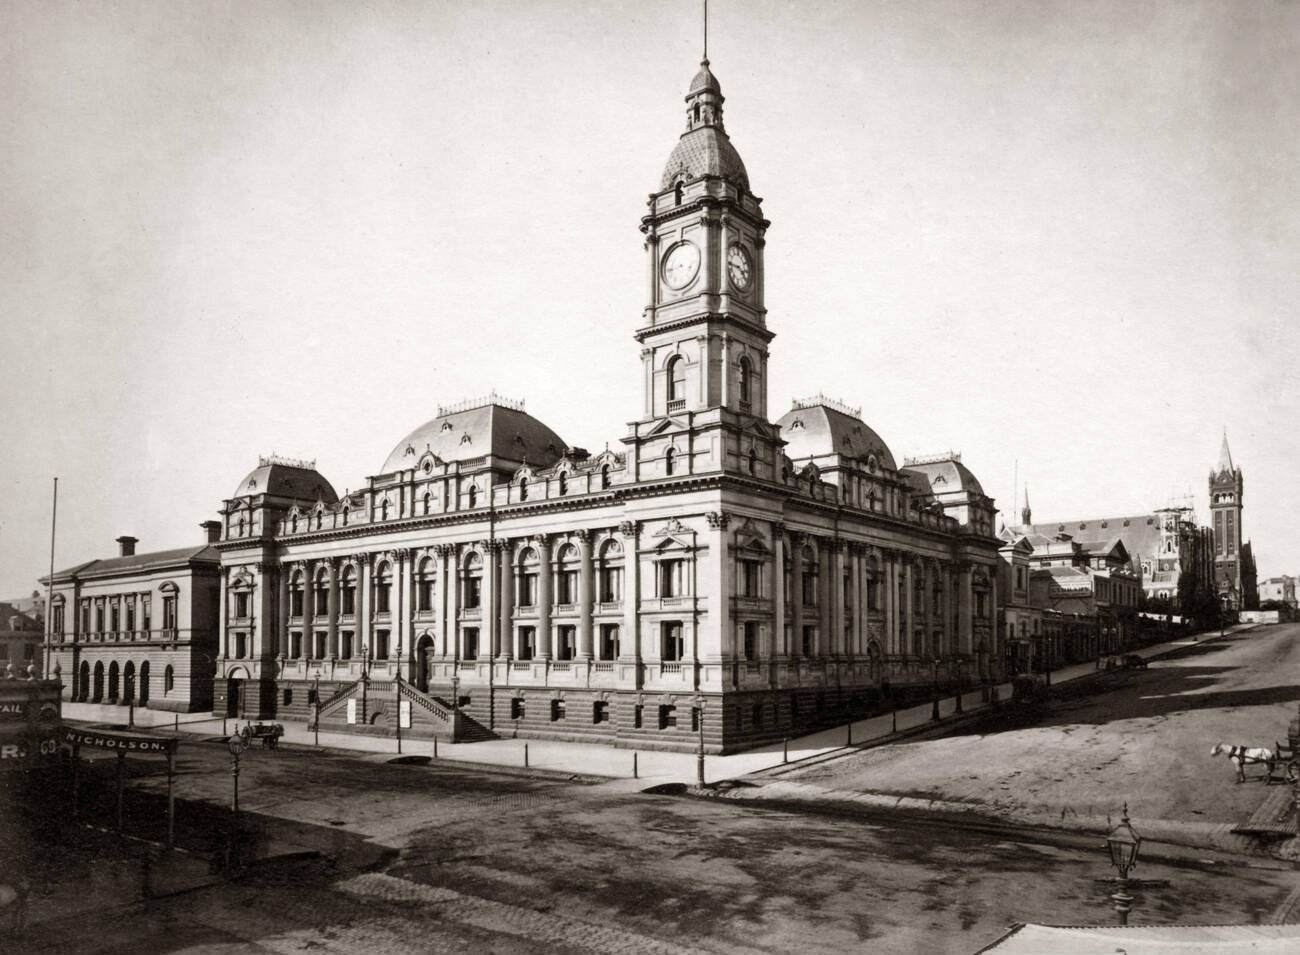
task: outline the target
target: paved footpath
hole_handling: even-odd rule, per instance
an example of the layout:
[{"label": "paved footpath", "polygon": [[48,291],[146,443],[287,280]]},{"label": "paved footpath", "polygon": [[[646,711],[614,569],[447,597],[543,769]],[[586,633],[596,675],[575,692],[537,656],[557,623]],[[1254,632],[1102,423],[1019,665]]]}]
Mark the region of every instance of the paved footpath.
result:
[{"label": "paved footpath", "polygon": [[[438,758],[492,766],[523,767],[526,744],[529,768],[610,778],[610,788],[632,791],[666,783],[695,783],[697,772],[696,754],[631,749],[598,744],[540,740],[499,739],[453,745],[439,741]],[[788,761],[793,763],[847,751],[850,737],[855,748],[890,743],[904,735],[940,726],[932,721],[932,703],[927,703],[857,722],[847,724],[789,740],[784,753],[781,742],[730,755],[707,755],[705,772],[707,781],[735,778],[773,769]],[[181,732],[211,738],[233,730],[239,721],[188,714],[180,715],[137,709],[134,714],[137,727],[176,728]],[[322,731],[318,736],[321,747],[397,755],[396,739]],[[127,721],[127,709],[116,705],[64,703],[64,717],[71,720],[122,724]],[[1055,685],[1097,675],[1094,661],[1054,669],[1050,680]],[[318,737],[303,722],[285,721],[285,743],[314,746]],[[1148,659],[1198,643],[1195,639],[1185,638],[1137,650]],[[979,689],[962,694],[961,707],[966,718],[989,707]],[[432,756],[434,745],[432,739],[404,739],[402,754]],[[940,700],[940,720],[952,722],[957,715],[957,697]],[[1011,685],[1007,682],[996,687],[1001,700],[1010,699]],[[633,778],[633,753],[636,757],[637,779]],[[1230,635],[1250,627],[1228,629]]]}]

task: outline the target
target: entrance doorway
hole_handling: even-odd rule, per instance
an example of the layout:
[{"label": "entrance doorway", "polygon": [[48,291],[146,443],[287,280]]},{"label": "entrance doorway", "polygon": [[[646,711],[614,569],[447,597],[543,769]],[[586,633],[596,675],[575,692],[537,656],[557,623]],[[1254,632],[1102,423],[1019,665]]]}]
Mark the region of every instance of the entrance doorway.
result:
[{"label": "entrance doorway", "polygon": [[149,701],[150,685],[149,686],[150,674],[150,663],[147,661],[141,663],[138,675],[139,688],[138,697],[138,701],[141,706],[147,705]]},{"label": "entrance doorway", "polygon": [[430,664],[429,657],[433,648],[433,640],[426,634],[418,641],[416,649],[417,671],[417,686],[421,692],[428,693]]},{"label": "entrance doorway", "polygon": [[229,717],[237,717],[241,715],[243,691],[243,680],[239,679],[230,679],[228,682],[226,715]]}]

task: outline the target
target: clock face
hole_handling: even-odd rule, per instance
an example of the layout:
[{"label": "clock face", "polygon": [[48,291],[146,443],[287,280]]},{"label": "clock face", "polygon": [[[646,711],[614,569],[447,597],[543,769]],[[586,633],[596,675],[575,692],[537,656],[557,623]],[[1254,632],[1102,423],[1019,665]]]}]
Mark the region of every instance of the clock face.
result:
[{"label": "clock face", "polygon": [[686,240],[673,245],[664,257],[662,268],[663,281],[672,289],[682,289],[691,283],[697,275],[700,264],[700,253],[698,247]]},{"label": "clock face", "polygon": [[727,258],[728,275],[733,286],[742,291],[749,287],[752,269],[750,256],[743,246],[734,244],[729,247]]}]

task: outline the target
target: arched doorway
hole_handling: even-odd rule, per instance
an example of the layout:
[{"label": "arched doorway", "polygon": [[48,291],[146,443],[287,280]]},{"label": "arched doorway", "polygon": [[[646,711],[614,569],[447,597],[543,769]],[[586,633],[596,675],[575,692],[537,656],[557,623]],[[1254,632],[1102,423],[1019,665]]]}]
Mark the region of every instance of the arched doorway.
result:
[{"label": "arched doorway", "polygon": [[133,661],[127,661],[123,670],[123,687],[122,702],[127,703],[135,700],[135,665]]},{"label": "arched doorway", "polygon": [[97,703],[103,701],[104,691],[104,669],[102,661],[95,663],[93,682],[93,694],[92,701]]},{"label": "arched doorway", "polygon": [[227,676],[227,694],[226,717],[243,717],[245,709],[245,681],[248,675],[247,671],[241,667],[230,672]]},{"label": "arched doorway", "polygon": [[119,667],[117,662],[113,661],[110,665],[108,673],[107,701],[111,703],[117,703],[119,696]]},{"label": "arched doorway", "polygon": [[90,669],[88,661],[83,660],[80,664],[78,672],[78,690],[77,697],[82,703],[90,699]]},{"label": "arched doorway", "polygon": [[147,705],[149,699],[150,687],[149,683],[150,677],[150,665],[148,661],[143,661],[140,667],[139,674],[139,688],[138,701],[141,706]]},{"label": "arched doorway", "polygon": [[430,664],[429,658],[433,652],[434,643],[431,637],[426,634],[419,639],[416,649],[417,685],[421,692],[428,693]]}]

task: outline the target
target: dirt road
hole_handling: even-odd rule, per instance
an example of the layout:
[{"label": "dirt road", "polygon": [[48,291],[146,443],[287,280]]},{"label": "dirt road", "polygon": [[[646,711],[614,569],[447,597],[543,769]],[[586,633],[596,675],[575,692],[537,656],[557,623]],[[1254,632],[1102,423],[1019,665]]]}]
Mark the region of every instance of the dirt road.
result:
[{"label": "dirt road", "polygon": [[1150,664],[1150,669],[1106,676],[1108,687],[1054,703],[1036,726],[1001,731],[991,721],[946,738],[878,747],[789,774],[787,778],[840,790],[928,796],[979,804],[1002,816],[1023,817],[1034,809],[1054,814],[1115,815],[1126,800],[1134,818],[1233,823],[1245,820],[1264,798],[1264,785],[1256,779],[1237,786],[1233,767],[1222,757],[1209,757],[1215,742],[1272,746],[1285,735],[1300,700],[1300,624],[1266,627],[1207,642]]}]

